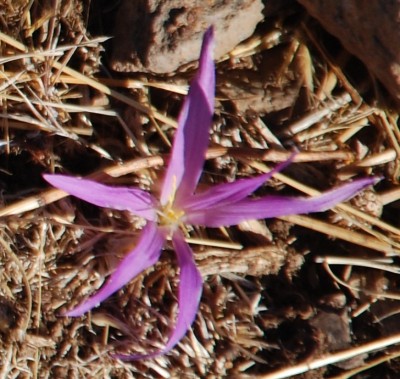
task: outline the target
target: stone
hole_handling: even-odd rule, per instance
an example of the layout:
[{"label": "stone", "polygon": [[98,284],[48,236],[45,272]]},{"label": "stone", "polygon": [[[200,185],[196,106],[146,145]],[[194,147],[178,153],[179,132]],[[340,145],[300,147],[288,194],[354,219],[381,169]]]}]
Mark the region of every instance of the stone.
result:
[{"label": "stone", "polygon": [[399,104],[400,101],[400,0],[376,0],[372,1],[368,0],[298,0],[308,11],[312,16],[319,20],[325,29],[339,39],[347,50],[357,56],[384,85]]},{"label": "stone", "polygon": [[111,60],[112,69],[122,72],[145,72],[157,74],[172,73],[181,66],[198,59],[202,40],[204,32],[210,25],[214,25],[216,40],[215,58],[217,59],[231,50],[238,44],[253,34],[256,26],[263,18],[263,4],[261,0],[134,0],[122,0],[116,15],[117,22],[114,27]]}]

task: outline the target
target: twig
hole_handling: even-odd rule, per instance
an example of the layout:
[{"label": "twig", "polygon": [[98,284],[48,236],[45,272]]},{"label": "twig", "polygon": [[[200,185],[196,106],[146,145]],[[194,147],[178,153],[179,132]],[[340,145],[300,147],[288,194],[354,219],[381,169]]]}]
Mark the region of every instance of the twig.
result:
[{"label": "twig", "polygon": [[279,217],[281,219],[325,234],[355,244],[371,249],[385,253],[391,253],[395,252],[400,253],[400,250],[394,248],[388,243],[381,241],[371,236],[353,231],[349,232],[347,229],[306,216],[294,215],[289,216]]},{"label": "twig", "polygon": [[257,379],[284,379],[291,376],[298,375],[313,370],[350,359],[357,356],[385,348],[392,345],[400,343],[400,334],[396,334],[392,336],[380,339],[352,348],[319,358],[309,362],[299,364],[291,367],[276,371],[270,374],[249,376],[245,375],[237,376],[236,379],[248,379],[252,378]]},{"label": "twig", "polygon": [[21,274],[23,283],[25,288],[26,296],[27,310],[24,316],[25,320],[23,325],[21,329],[21,335],[25,335],[31,320],[32,308],[32,295],[31,291],[30,284],[26,275],[25,270],[17,256],[12,250],[7,242],[0,236],[0,244],[9,258],[13,261],[18,268]]}]

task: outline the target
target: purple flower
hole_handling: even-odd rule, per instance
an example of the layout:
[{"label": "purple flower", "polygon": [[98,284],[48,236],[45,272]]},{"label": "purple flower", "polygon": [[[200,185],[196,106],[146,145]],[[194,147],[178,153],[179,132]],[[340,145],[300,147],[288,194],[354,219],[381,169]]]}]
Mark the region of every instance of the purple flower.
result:
[{"label": "purple flower", "polygon": [[156,199],[149,193],[137,188],[107,186],[88,180],[59,175],[44,175],[45,179],[54,186],[70,194],[97,206],[129,211],[148,220],[137,245],[122,261],[103,287],[93,296],[74,309],[65,314],[69,316],[80,316],[95,307],[101,302],[120,289],[144,270],[158,262],[165,239],[170,237],[177,255],[180,270],[179,309],[176,324],[163,350],[143,356],[137,355],[117,356],[124,359],[134,359],[154,356],[168,352],[177,344],[191,326],[196,316],[202,291],[202,278],[195,264],[192,251],[184,238],[183,225],[188,224],[215,227],[234,225],[248,219],[261,219],[287,215],[323,211],[351,197],[365,187],[374,183],[376,178],[367,178],[354,181],[316,197],[309,198],[299,197],[295,198],[275,196],[256,198],[248,197],[275,173],[281,170],[288,162],[279,165],[271,172],[251,178],[214,186],[202,192],[197,193],[196,188],[201,175],[208,143],[214,105],[215,71],[212,55],[214,42],[212,28],[205,35],[200,58],[199,71],[193,80],[179,117],[179,122],[165,179],[162,188],[160,199]]}]

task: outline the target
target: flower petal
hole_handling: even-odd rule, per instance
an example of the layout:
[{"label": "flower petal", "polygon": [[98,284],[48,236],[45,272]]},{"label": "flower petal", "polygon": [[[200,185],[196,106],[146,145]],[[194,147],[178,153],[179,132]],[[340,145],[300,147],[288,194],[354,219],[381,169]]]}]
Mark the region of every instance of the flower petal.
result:
[{"label": "flower petal", "polygon": [[83,200],[98,206],[120,210],[127,210],[150,221],[154,221],[158,218],[154,209],[155,201],[150,194],[138,188],[118,187],[107,186],[90,180],[60,175],[47,175],[43,175],[45,180],[55,187]]},{"label": "flower petal", "polygon": [[185,241],[181,231],[176,231],[172,238],[174,247],[176,251],[180,270],[179,301],[179,313],[175,329],[172,333],[166,346],[164,349],[164,354],[170,350],[183,338],[187,331],[191,326],[196,316],[198,309],[202,291],[202,284],[203,284],[201,275],[197,268],[193,257],[193,253],[189,246]]},{"label": "flower petal", "polygon": [[376,182],[377,178],[363,178],[324,193],[318,196],[306,198],[304,197],[290,197],[268,196],[256,199],[252,199],[248,198],[234,203],[229,206],[211,208],[204,210],[199,210],[186,215],[186,222],[195,225],[202,225],[210,227],[216,227],[234,225],[246,220],[255,219],[262,219],[282,216],[324,211],[336,205],[341,202],[346,201],[364,188]]},{"label": "flower petal", "polygon": [[205,34],[199,62],[199,70],[191,84],[188,95],[185,99],[178,121],[178,126],[173,145],[170,161],[164,181],[161,194],[161,204],[165,205],[177,189],[182,194],[192,194],[199,180],[204,162],[206,152],[209,142],[209,132],[214,111],[215,75],[215,69],[212,54],[214,43],[213,30],[211,27]]},{"label": "flower petal", "polygon": [[267,173],[246,179],[241,179],[230,183],[226,183],[214,186],[202,193],[196,194],[185,200],[182,208],[188,213],[197,210],[206,210],[207,208],[223,206],[234,203],[243,199],[250,194],[267,181],[276,173],[280,172],[291,163],[295,154],[293,154],[287,161],[283,162]]},{"label": "flower petal", "polygon": [[172,238],[173,244],[176,251],[180,268],[179,303],[179,311],[177,321],[174,329],[170,336],[166,345],[163,349],[156,352],[145,355],[134,354],[132,355],[114,355],[114,357],[125,360],[133,360],[147,358],[153,358],[159,355],[165,354],[171,350],[184,336],[194,321],[197,313],[202,291],[202,278],[195,264],[193,257],[193,253],[189,246],[185,241],[182,234],[179,230],[174,233]]},{"label": "flower petal", "polygon": [[105,285],[93,296],[72,310],[64,314],[67,316],[79,316],[97,306],[101,302],[116,292],[140,273],[157,262],[161,253],[161,249],[165,239],[164,233],[159,229],[155,223],[149,222],[143,230],[138,243],[134,250],[127,255],[120,263]]}]

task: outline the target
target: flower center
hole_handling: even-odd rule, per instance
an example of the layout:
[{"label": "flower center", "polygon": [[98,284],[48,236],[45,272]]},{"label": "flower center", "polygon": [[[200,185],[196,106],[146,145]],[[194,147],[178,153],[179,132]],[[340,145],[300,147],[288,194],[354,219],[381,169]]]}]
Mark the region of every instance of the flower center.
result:
[{"label": "flower center", "polygon": [[175,227],[180,225],[182,223],[181,220],[184,215],[184,211],[175,209],[172,206],[169,202],[166,206],[158,210],[159,220],[159,224],[163,226],[171,226]]},{"label": "flower center", "polygon": [[159,224],[162,226],[168,226],[174,228],[178,226],[182,226],[182,222],[181,220],[185,213],[182,210],[174,208],[175,197],[177,188],[176,182],[176,178],[174,175],[172,183],[172,190],[167,203],[157,211],[159,218]]}]

